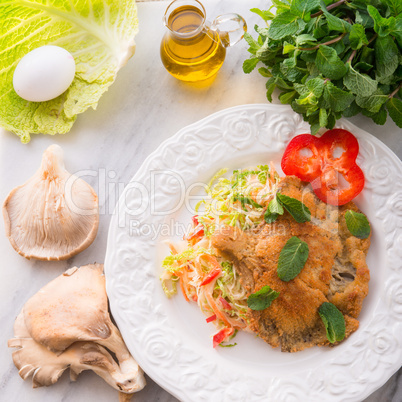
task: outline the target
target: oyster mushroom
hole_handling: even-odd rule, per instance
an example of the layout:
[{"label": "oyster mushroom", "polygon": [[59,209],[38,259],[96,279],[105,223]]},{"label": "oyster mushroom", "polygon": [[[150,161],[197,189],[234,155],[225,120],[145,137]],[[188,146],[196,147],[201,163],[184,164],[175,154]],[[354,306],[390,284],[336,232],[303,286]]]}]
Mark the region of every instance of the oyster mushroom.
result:
[{"label": "oyster mushroom", "polygon": [[98,208],[98,198],[92,187],[83,180],[71,174],[65,169],[63,161],[63,150],[57,145],[52,145],[44,152],[40,169],[24,184],[13,189],[8,196],[3,205],[3,213],[5,224],[6,234],[15,250],[24,257],[42,260],[62,260],[70,258],[88,247],[96,237],[99,219]]},{"label": "oyster mushroom", "polygon": [[13,360],[21,376],[24,380],[32,375],[33,387],[48,386],[54,384],[68,367],[70,369],[70,378],[74,381],[83,370],[92,370],[118,391],[129,394],[139,391],[146,385],[143,372],[129,352],[118,329],[112,322],[109,314],[102,264],[94,264],[70,269],[46,285],[25,304],[14,324],[14,338],[9,340],[8,346],[16,349],[13,353]]}]

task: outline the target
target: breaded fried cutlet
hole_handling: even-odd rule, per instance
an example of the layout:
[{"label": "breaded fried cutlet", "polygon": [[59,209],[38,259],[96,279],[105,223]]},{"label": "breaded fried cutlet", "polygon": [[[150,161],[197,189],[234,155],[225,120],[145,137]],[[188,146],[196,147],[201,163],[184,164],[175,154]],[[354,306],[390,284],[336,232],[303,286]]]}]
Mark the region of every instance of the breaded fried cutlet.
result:
[{"label": "breaded fried cutlet", "polygon": [[[233,262],[241,278],[241,282],[250,294],[256,292],[266,285],[279,292],[279,297],[267,308],[261,311],[248,310],[247,316],[250,329],[272,346],[279,347],[286,352],[296,352],[316,345],[320,346],[329,345],[324,324],[318,313],[319,308],[323,302],[331,302],[344,314],[346,328],[345,339],[359,327],[358,318],[364,299],[367,295],[370,276],[366,262],[366,258],[370,243],[370,238],[361,240],[353,236],[347,228],[344,215],[347,210],[359,211],[353,201],[338,208],[324,203],[318,199],[310,189],[294,176],[288,176],[283,178],[279,184],[279,192],[303,202],[311,211],[311,222],[297,223],[287,211],[274,222],[270,224],[263,222],[258,227],[244,231],[231,227],[225,227],[212,236],[212,244],[223,257]],[[285,282],[278,278],[277,271],[279,255],[286,243],[292,236],[296,236],[308,244],[309,252],[307,262],[299,274],[292,280]]]}]

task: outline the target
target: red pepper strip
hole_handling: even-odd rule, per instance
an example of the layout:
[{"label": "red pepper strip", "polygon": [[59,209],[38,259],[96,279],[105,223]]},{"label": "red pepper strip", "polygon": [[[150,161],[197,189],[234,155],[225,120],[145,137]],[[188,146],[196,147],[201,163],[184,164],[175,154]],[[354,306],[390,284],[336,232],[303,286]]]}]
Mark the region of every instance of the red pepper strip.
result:
[{"label": "red pepper strip", "polygon": [[211,256],[207,254],[203,255],[203,256],[213,267],[212,269],[203,280],[200,285],[201,287],[210,283],[223,272],[222,271],[220,264],[217,262],[216,258]]},{"label": "red pepper strip", "polygon": [[206,318],[206,322],[208,323],[216,320],[217,317],[215,313],[214,315],[210,316],[211,317]]},{"label": "red pepper strip", "polygon": [[224,308],[224,309],[228,310],[232,310],[232,307],[224,298],[220,296],[219,299],[219,300]]},{"label": "red pepper strip", "polygon": [[[205,295],[210,306],[218,318],[224,322],[224,323],[227,327],[231,327],[239,329],[244,329],[247,325],[247,324],[236,320],[227,315],[222,311],[221,311],[213,298],[212,293],[212,289],[207,288],[205,292]],[[211,287],[214,285],[210,285]]]},{"label": "red pepper strip", "polygon": [[[356,164],[356,160],[359,150],[359,145],[357,139],[348,131],[341,129],[328,130],[322,137],[316,137],[309,134],[305,134],[294,137],[288,145],[284,153],[281,164],[283,172],[287,175],[294,175],[305,181],[311,182],[314,191],[318,198],[329,204],[336,205],[343,205],[350,201],[360,193],[364,186],[364,175],[360,167]],[[338,158],[335,154],[338,148],[342,148],[343,152]],[[342,176],[343,177],[345,186],[340,179]]]},{"label": "red pepper strip", "polygon": [[184,239],[187,240],[192,240],[196,238],[200,238],[200,237],[204,236],[204,230],[202,226],[201,226],[197,229],[191,234]]},{"label": "red pepper strip", "polygon": [[231,325],[228,320],[224,313],[221,311],[219,309],[212,296],[212,291],[208,291],[210,290],[208,288],[205,292],[205,295],[210,306],[213,310],[218,318],[222,320],[227,326],[230,326]]},{"label": "red pepper strip", "polygon": [[[195,238],[204,236],[204,230],[203,226],[199,223],[198,219],[198,215],[196,215],[192,217],[193,224],[195,229],[193,233],[186,238],[186,240],[191,240]],[[199,227],[198,228],[198,229],[195,228]]]},{"label": "red pepper strip", "polygon": [[226,327],[221,330],[216,334],[213,337],[213,347],[215,348],[228,337],[232,335],[234,333],[234,329],[232,328],[228,328]]},{"label": "red pepper strip", "polygon": [[208,284],[212,282],[215,278],[221,274],[221,269],[219,269],[213,268],[204,279],[201,283],[200,286],[203,286]]}]

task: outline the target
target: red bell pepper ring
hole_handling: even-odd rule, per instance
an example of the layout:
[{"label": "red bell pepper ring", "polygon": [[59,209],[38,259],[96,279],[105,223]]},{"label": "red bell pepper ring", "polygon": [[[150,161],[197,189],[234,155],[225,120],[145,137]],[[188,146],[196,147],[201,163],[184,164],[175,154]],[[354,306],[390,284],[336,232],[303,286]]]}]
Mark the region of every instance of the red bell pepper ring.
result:
[{"label": "red bell pepper ring", "polygon": [[213,347],[215,348],[228,337],[232,335],[234,333],[234,329],[232,328],[225,327],[216,334],[213,337]]},{"label": "red bell pepper ring", "polygon": [[[363,190],[365,181],[363,172],[356,163],[356,158],[359,151],[359,145],[357,139],[349,131],[342,129],[333,129],[326,132],[322,137],[318,137],[308,134],[298,135],[291,140],[286,149],[282,158],[281,165],[283,172],[287,175],[294,175],[298,177],[303,181],[311,182],[313,190],[319,199],[331,205],[343,205],[355,198]],[[336,155],[341,148],[343,151],[340,155]]]},{"label": "red bell pepper ring", "polygon": [[213,314],[213,315],[207,318],[206,317],[206,322],[208,323],[216,320],[217,317],[216,314]]}]

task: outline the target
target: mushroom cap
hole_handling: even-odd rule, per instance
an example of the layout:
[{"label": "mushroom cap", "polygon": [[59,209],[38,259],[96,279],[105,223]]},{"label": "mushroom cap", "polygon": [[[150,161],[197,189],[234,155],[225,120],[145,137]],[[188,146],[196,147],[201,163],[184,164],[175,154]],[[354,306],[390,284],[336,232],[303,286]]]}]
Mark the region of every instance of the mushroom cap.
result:
[{"label": "mushroom cap", "polygon": [[25,324],[31,336],[35,341],[57,354],[67,349],[70,345],[78,340],[83,341],[102,341],[111,337],[114,327],[110,319],[102,264],[92,264],[79,268],[75,267],[71,268],[47,284],[26,302],[23,308]]},{"label": "mushroom cap", "polygon": [[118,330],[109,317],[103,265],[94,264],[80,267],[73,267],[46,285],[25,304],[14,325],[14,338],[9,340],[8,346],[16,349],[13,353],[13,360],[23,380],[32,375],[33,387],[53,385],[66,369],[70,367],[70,376],[73,381],[84,370],[92,370],[118,391],[125,393],[134,393],[146,386],[143,372],[129,352]]},{"label": "mushroom cap", "polygon": [[95,238],[97,233],[99,220],[98,205],[98,198],[92,187],[83,180],[71,174],[65,169],[63,161],[63,151],[59,145],[51,145],[43,154],[41,166],[37,172],[24,184],[13,189],[5,200],[3,207],[6,234],[15,250],[24,257],[42,260],[65,260],[79,253],[89,246]]}]

